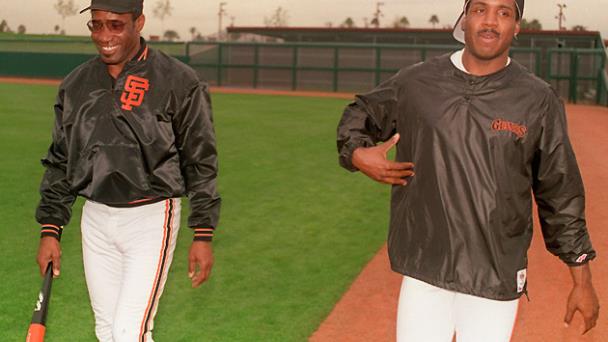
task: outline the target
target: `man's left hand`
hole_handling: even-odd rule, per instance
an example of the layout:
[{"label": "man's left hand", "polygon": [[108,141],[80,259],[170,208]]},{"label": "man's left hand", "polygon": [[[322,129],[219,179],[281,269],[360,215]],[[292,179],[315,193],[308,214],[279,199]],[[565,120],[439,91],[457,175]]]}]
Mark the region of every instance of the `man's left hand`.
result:
[{"label": "man's left hand", "polygon": [[582,314],[585,324],[585,330],[583,334],[587,333],[590,330],[596,325],[599,314],[599,301],[591,281],[591,273],[588,265],[570,268],[574,282],[574,286],[570,294],[568,299],[566,315],[564,319],[567,327],[570,324],[576,311],[578,311]]},{"label": "man's left hand", "polygon": [[198,287],[209,278],[214,261],[213,253],[212,249],[211,242],[201,241],[193,241],[189,253],[189,264],[188,275],[191,280],[193,289]]}]

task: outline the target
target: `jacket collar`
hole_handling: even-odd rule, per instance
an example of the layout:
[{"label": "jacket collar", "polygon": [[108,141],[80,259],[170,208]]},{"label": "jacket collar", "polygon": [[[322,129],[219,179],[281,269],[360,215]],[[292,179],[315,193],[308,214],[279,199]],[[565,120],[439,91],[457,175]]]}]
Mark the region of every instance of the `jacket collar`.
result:
[{"label": "jacket collar", "polygon": [[140,37],[140,48],[138,52],[133,58],[131,61],[132,62],[146,61],[148,54],[148,47],[146,41],[143,37]]},{"label": "jacket collar", "polygon": [[510,63],[503,68],[491,74],[479,76],[469,74],[457,68],[451,61],[451,53],[443,56],[441,63],[449,64],[443,69],[447,71],[445,76],[451,76],[456,78],[471,85],[475,84],[477,85],[482,84],[498,86],[507,82],[513,78],[521,75],[522,68],[518,62],[512,59]]}]

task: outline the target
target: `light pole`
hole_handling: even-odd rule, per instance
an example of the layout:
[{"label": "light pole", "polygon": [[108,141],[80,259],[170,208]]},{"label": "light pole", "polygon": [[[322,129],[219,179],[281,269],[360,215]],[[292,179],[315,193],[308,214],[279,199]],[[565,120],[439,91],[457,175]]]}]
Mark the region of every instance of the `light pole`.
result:
[{"label": "light pole", "polygon": [[557,5],[559,8],[559,14],[554,18],[558,19],[558,24],[559,30],[563,30],[567,29],[563,26],[563,22],[567,21],[563,12],[564,9],[567,8],[566,4],[557,4]]},{"label": "light pole", "polygon": [[374,18],[372,21],[372,23],[377,27],[375,28],[379,28],[380,24],[380,17],[384,16],[380,8],[380,7],[384,5],[384,2],[377,2],[376,5],[376,10],[374,14]]},{"label": "light pole", "polygon": [[223,17],[228,14],[224,8],[227,4],[227,2],[220,2],[219,6],[218,17],[218,34],[217,38],[219,42],[220,41],[222,36],[222,25]]}]

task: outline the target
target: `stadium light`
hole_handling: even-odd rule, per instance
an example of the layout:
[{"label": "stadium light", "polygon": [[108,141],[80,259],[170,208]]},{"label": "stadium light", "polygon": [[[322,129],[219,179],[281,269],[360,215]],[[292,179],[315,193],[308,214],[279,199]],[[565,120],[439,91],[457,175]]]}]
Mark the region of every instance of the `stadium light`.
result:
[{"label": "stadium light", "polygon": [[221,40],[222,32],[222,23],[223,17],[227,15],[227,13],[225,9],[224,8],[227,4],[227,2],[221,2],[219,3],[218,20],[218,35],[217,40],[219,41]]},{"label": "stadium light", "polygon": [[558,19],[558,26],[559,30],[563,30],[567,29],[563,26],[563,22],[567,21],[563,12],[564,9],[567,8],[566,4],[557,4],[557,5],[559,8],[559,14],[554,18]]}]

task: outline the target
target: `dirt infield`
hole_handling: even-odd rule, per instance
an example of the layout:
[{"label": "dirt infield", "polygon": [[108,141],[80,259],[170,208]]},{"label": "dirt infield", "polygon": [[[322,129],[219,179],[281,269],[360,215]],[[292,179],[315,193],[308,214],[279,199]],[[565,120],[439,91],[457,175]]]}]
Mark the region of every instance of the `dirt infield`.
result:
[{"label": "dirt infield", "polygon": [[28,78],[6,77],[0,77],[0,83],[24,84],[41,85],[58,85],[60,82],[60,80],[52,79],[40,79]]},{"label": "dirt infield", "polygon": [[[565,328],[563,322],[566,300],[572,284],[567,267],[545,250],[537,219],[535,223],[535,234],[529,254],[529,300],[521,299],[512,342],[581,341],[608,341],[608,316],[605,303],[608,296],[608,262],[605,256],[608,252],[608,172],[608,108],[589,106],[567,105],[569,128],[572,142],[578,158],[586,189],[587,219],[594,247],[599,257],[591,263],[595,284],[603,311],[595,329],[583,336],[579,335],[583,329],[582,318],[577,314],[570,328]],[[396,305],[401,281],[401,277],[390,271],[386,249],[384,246],[362,272],[328,317],[309,340],[313,342],[341,341],[346,342],[382,342],[395,340]]]}]

